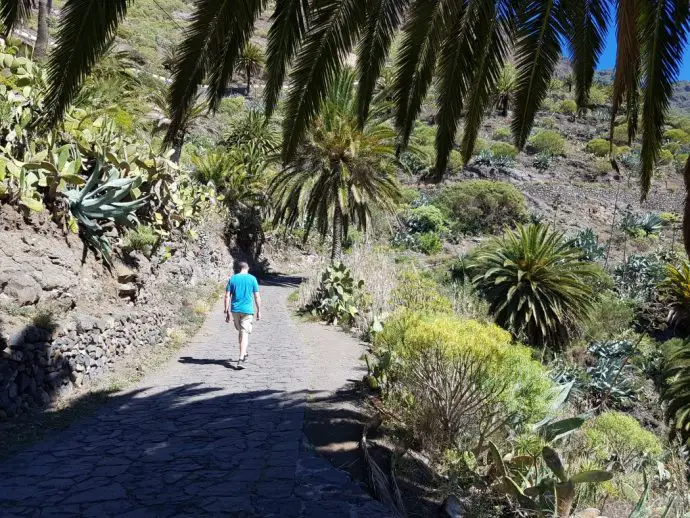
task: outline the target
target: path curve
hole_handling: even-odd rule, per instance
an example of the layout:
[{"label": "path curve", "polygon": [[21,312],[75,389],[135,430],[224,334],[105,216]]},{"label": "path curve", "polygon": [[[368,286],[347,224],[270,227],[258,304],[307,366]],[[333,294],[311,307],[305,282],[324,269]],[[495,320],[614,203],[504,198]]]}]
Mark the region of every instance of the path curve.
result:
[{"label": "path curve", "polygon": [[239,372],[223,365],[228,356],[236,359],[235,334],[224,322],[221,304],[215,307],[195,339],[161,370],[145,378],[136,388],[116,395],[94,415],[0,463],[0,515],[4,517],[183,517],[217,516],[230,517],[378,517],[392,515],[345,474],[311,452],[303,438],[304,411],[309,392],[309,363],[320,360],[302,340],[287,308],[286,297],[295,286],[279,278],[262,285],[265,318],[256,325],[250,347],[249,368]]}]

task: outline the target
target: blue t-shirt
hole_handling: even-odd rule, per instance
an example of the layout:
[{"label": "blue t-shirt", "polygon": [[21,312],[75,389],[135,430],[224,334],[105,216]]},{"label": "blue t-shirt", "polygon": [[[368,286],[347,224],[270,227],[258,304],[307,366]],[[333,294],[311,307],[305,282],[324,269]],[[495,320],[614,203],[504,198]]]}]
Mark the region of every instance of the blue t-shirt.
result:
[{"label": "blue t-shirt", "polygon": [[231,312],[235,313],[254,314],[254,293],[259,293],[259,286],[256,278],[252,275],[248,273],[239,273],[233,275],[229,280],[226,287],[226,292],[229,292],[231,296]]}]

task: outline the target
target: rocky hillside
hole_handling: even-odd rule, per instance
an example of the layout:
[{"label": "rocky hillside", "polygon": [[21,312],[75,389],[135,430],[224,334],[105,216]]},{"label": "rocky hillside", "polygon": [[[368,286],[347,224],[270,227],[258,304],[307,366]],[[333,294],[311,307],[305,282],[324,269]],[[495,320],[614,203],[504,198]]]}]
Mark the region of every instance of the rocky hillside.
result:
[{"label": "rocky hillside", "polygon": [[149,256],[141,252],[130,252],[125,263],[116,263],[110,271],[90,254],[83,259],[83,246],[78,237],[70,234],[64,235],[48,220],[30,226],[12,209],[4,206],[1,212],[3,244],[0,257],[0,418],[14,415],[35,406],[45,405],[113,370],[123,357],[140,354],[175,340],[182,341],[209,309],[230,269],[232,260],[222,236],[223,223],[208,221],[197,229],[195,239],[170,241]]}]

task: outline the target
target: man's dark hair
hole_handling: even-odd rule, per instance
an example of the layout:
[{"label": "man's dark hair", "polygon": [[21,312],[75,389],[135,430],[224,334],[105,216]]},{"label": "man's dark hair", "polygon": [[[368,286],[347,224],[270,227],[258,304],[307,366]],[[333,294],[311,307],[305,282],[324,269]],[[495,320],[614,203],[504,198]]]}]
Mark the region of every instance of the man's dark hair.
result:
[{"label": "man's dark hair", "polygon": [[238,273],[245,269],[248,269],[249,267],[248,263],[244,261],[235,261],[234,264],[234,269],[236,273]]}]

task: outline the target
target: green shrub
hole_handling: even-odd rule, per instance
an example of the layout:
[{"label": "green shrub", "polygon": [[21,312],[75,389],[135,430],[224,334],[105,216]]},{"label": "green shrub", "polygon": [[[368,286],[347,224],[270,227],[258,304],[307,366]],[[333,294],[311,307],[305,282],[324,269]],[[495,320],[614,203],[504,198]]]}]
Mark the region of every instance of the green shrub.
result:
[{"label": "green shrub", "polygon": [[675,161],[677,165],[677,168],[679,168],[682,170],[685,166],[688,160],[689,154],[687,153],[678,153],[675,158]]},{"label": "green shrub", "polygon": [[614,151],[614,156],[618,157],[626,155],[628,155],[632,152],[632,148],[626,145],[621,145],[623,146],[614,146],[613,153]]},{"label": "green shrub", "polygon": [[411,141],[420,145],[427,146],[433,146],[435,142],[436,134],[436,130],[435,126],[431,126],[425,123],[417,121],[411,135]]},{"label": "green shrub", "polygon": [[554,232],[546,225],[536,224],[518,227],[516,231],[509,231],[500,238],[494,238],[474,252],[471,257],[470,269],[475,287],[487,300],[497,323],[533,346],[559,348],[570,341],[579,323],[587,317],[595,301],[595,296],[591,283],[598,275],[592,264],[580,260],[581,251],[571,245],[560,232]]},{"label": "green shrub", "polygon": [[606,340],[618,337],[629,329],[632,322],[635,316],[635,306],[631,301],[624,299],[611,292],[604,292],[598,298],[594,304],[589,319],[585,320],[582,335],[587,342]]},{"label": "green shrub", "polygon": [[482,138],[477,138],[475,142],[475,145],[473,151],[473,155],[475,156],[481,153],[481,152],[489,150],[489,142]]},{"label": "green shrub", "polygon": [[602,138],[596,138],[591,140],[586,144],[585,151],[599,157],[603,157],[609,155],[610,146],[610,142]]},{"label": "green shrub", "polygon": [[549,169],[551,165],[553,158],[550,154],[546,153],[538,153],[533,160],[533,166],[540,171],[545,171]]},{"label": "green shrub", "polygon": [[437,232],[441,232],[445,230],[447,225],[446,219],[444,213],[437,207],[433,205],[423,205],[413,209],[409,213],[406,219],[409,232],[416,233]]},{"label": "green shrub", "polygon": [[427,255],[433,255],[439,253],[442,249],[442,242],[439,235],[435,232],[428,232],[421,234],[418,238],[418,244],[419,250],[423,253]]},{"label": "green shrub", "polygon": [[400,392],[408,395],[404,418],[427,449],[441,451],[451,447],[466,449],[481,448],[489,439],[504,438],[509,428],[520,431],[545,416],[549,405],[553,386],[543,365],[532,359],[530,348],[511,343],[510,335],[493,324],[485,324],[453,316],[400,312],[386,322],[383,331],[375,336],[374,345],[376,350],[392,352],[402,362],[398,374]]},{"label": "green shrub", "polygon": [[518,152],[517,148],[511,144],[503,142],[496,142],[491,144],[490,149],[495,156],[504,156],[513,159],[517,156]]},{"label": "green shrub", "polygon": [[566,99],[560,103],[558,111],[563,114],[572,115],[576,114],[577,110],[577,104],[574,100]]},{"label": "green shrub", "polygon": [[400,191],[401,193],[401,202],[406,205],[409,205],[417,202],[422,198],[422,194],[419,190],[412,187],[402,187]]},{"label": "green shrub", "polygon": [[582,429],[586,442],[588,450],[592,451],[597,459],[603,462],[615,461],[626,470],[633,470],[640,467],[645,458],[656,459],[663,453],[663,447],[660,439],[651,432],[645,430],[635,418],[624,413],[615,411],[609,411],[601,414],[595,418],[585,423]]},{"label": "green shrub", "polygon": [[358,312],[355,300],[358,291],[362,290],[364,282],[361,280],[357,282],[352,275],[351,270],[341,263],[326,268],[322,276],[320,285],[312,302],[305,308],[333,325],[350,322]]},{"label": "green shrub", "polygon": [[501,182],[485,180],[471,180],[461,182],[443,189],[433,203],[440,207],[452,222],[454,230],[462,233],[477,234],[485,232],[494,233],[501,230],[503,226],[527,221],[527,213],[524,197],[514,186]]},{"label": "green shrub", "polygon": [[512,134],[510,128],[506,127],[500,127],[495,130],[492,136],[493,139],[497,141],[508,142],[512,139]]},{"label": "green shrub", "polygon": [[552,117],[548,117],[541,120],[540,123],[541,128],[551,130],[555,129],[557,125],[555,120]]},{"label": "green shrub", "polygon": [[670,152],[675,155],[677,153],[681,150],[681,146],[678,142],[670,141],[672,142],[667,142],[662,148]]},{"label": "green shrub", "polygon": [[464,166],[464,161],[460,152],[456,150],[452,150],[449,156],[448,167],[452,172],[456,172],[462,170]]},{"label": "green shrub", "polygon": [[594,163],[594,171],[597,176],[602,176],[607,174],[612,171],[611,163],[607,160],[596,160]]},{"label": "green shrub", "polygon": [[613,140],[614,144],[621,145],[627,145],[629,142],[627,125],[624,124],[614,127]]},{"label": "green shrub", "polygon": [[662,148],[660,151],[658,164],[663,165],[667,165],[672,163],[674,158],[673,154],[670,150]]},{"label": "green shrub", "polygon": [[594,84],[590,89],[589,96],[589,103],[594,106],[607,104],[609,98],[609,94],[606,88],[602,86]]},{"label": "green shrub", "polygon": [[690,144],[690,135],[681,129],[672,128],[665,131],[663,136],[667,140],[680,144]]},{"label": "green shrub", "polygon": [[391,302],[394,306],[419,312],[442,313],[452,313],[452,304],[450,300],[442,294],[440,285],[435,281],[427,276],[422,276],[417,270],[405,270],[400,275],[396,286],[391,293]]},{"label": "green shrub", "polygon": [[126,252],[133,251],[138,251],[144,253],[144,255],[149,256],[155,246],[158,242],[158,236],[154,231],[152,227],[143,225],[133,230],[130,230],[126,235],[124,239],[123,248]]},{"label": "green shrub", "polygon": [[554,156],[565,156],[566,146],[566,141],[557,131],[549,130],[543,130],[539,131],[529,139],[528,143],[531,150],[536,153],[548,153]]}]

